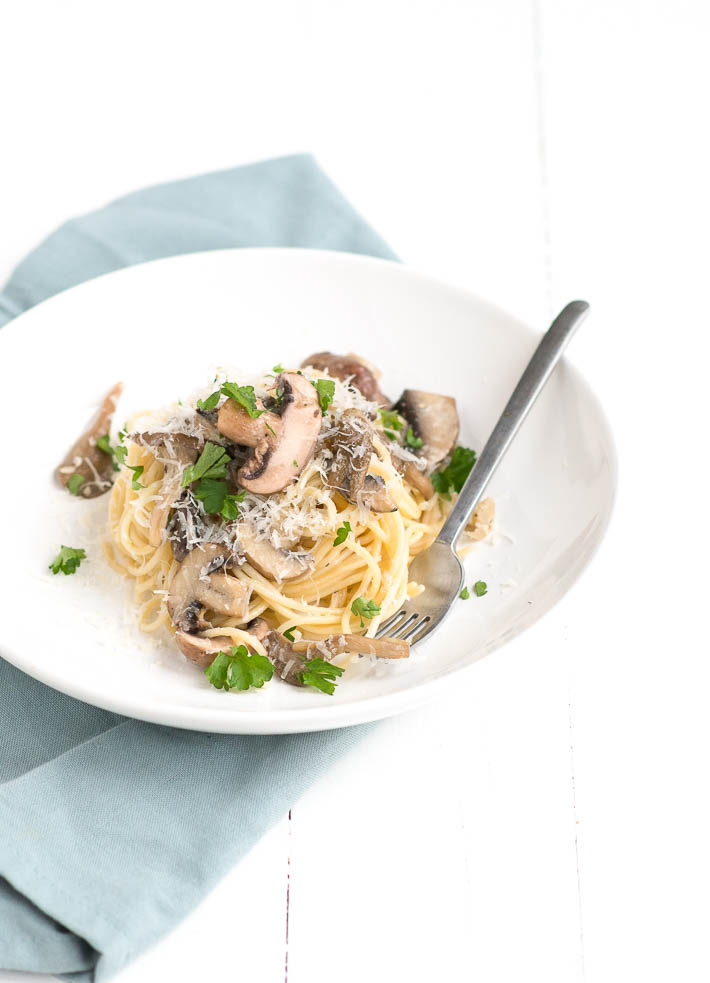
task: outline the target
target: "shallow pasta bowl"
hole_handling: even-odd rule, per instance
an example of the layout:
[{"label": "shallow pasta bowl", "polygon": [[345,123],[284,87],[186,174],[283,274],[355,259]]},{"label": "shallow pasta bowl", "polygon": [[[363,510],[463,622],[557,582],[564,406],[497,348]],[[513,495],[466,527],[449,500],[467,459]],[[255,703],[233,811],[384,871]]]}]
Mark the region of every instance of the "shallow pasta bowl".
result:
[{"label": "shallow pasta bowl", "polygon": [[[466,560],[467,582],[486,581],[488,594],[457,603],[441,629],[397,663],[361,661],[347,671],[333,697],[273,682],[262,690],[227,694],[212,688],[203,675],[179,655],[170,639],[143,635],[136,626],[130,586],[110,569],[101,554],[109,496],[81,502],[53,484],[53,470],[108,388],[119,378],[126,383],[116,422],[129,412],[162,405],[207,382],[217,364],[241,365],[248,375],[278,363],[296,365],[313,350],[357,351],[383,370],[383,389],[394,395],[406,387],[451,394],[458,402],[462,443],[480,449],[540,336],[511,317],[465,292],[391,262],[332,252],[273,249],[243,249],[194,254],[153,262],[101,277],[54,297],[11,322],[0,333],[0,411],[5,422],[0,511],[4,518],[0,587],[7,616],[0,623],[0,655],[30,675],[81,700],[140,719],[197,730],[233,733],[285,733],[338,727],[385,717],[424,702],[487,654],[527,629],[562,597],[588,563],[605,533],[617,482],[614,446],[602,409],[579,373],[563,362],[541,396],[489,489],[497,504],[497,530],[493,541],[480,544]],[[47,567],[61,544],[85,548],[89,557],[74,576],[53,576]]]}]

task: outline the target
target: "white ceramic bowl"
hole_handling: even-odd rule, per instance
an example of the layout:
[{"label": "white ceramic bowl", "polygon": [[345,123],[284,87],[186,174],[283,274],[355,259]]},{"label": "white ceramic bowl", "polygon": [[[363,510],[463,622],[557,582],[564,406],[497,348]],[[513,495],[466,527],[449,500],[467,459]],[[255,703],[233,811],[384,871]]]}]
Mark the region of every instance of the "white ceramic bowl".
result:
[{"label": "white ceramic bowl", "polygon": [[[277,364],[296,365],[313,350],[357,351],[382,369],[384,391],[396,396],[405,386],[455,395],[461,418],[461,442],[480,449],[537,341],[536,334],[506,314],[466,293],[394,263],[335,252],[277,249],[240,249],[186,255],[137,266],[82,284],[30,310],[0,331],[0,411],[4,425],[0,514],[4,517],[0,586],[5,614],[0,623],[0,654],[27,673],[79,699],[140,719],[205,731],[244,733],[282,733],[339,727],[391,715],[421,703],[482,657],[532,625],[562,597],[594,554],[608,524],[616,482],[615,452],[603,411],[579,374],[562,363],[521,431],[489,490],[497,503],[497,535],[494,544],[481,544],[467,562],[467,583],[483,578],[488,583],[488,595],[457,602],[443,627],[405,662],[370,665],[363,660],[343,677],[334,697],[277,683],[246,694],[219,692],[163,638],[156,642],[136,630],[130,588],[102,560],[99,543],[109,496],[86,503],[55,487],[53,471],[105,392],[119,378],[127,383],[116,422],[134,410],[159,406],[209,381],[214,365],[239,365],[250,374]],[[74,576],[52,575],[46,567],[61,544],[87,547],[89,558]]]}]

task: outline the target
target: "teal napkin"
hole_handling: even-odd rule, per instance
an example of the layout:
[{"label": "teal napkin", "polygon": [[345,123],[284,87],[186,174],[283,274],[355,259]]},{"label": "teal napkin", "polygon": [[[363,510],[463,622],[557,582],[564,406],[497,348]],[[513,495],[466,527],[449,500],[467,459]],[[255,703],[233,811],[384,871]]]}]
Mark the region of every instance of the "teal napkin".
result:
[{"label": "teal napkin", "polygon": [[[190,732],[148,724],[97,709],[47,688],[0,659],[0,968],[60,974],[80,981],[101,980],[116,972],[180,921],[312,782],[359,740],[364,726],[321,733],[278,736],[226,736]],[[62,226],[19,265],[0,297],[0,324],[59,291],[103,273],[163,256],[235,246],[293,246],[334,249],[394,258],[384,241],[358,216],[310,156],[298,154],[138,191]]]}]

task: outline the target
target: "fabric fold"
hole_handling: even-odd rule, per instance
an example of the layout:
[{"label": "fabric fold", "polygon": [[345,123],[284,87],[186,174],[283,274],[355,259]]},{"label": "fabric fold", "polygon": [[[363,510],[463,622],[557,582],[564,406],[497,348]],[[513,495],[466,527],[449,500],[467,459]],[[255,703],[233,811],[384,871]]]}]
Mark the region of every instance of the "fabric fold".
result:
[{"label": "fabric fold", "polygon": [[[80,981],[105,980],[176,925],[314,781],[358,742],[368,726],[311,734],[264,736],[210,735],[157,726],[94,708],[50,689],[0,659],[0,968],[52,973]],[[137,263],[182,253],[230,247],[265,246],[325,248],[395,258],[383,240],[361,219],[309,155],[295,155],[161,185],[129,194],[101,209],[66,223],[20,263],[0,296],[0,325],[42,300],[95,276]]]}]

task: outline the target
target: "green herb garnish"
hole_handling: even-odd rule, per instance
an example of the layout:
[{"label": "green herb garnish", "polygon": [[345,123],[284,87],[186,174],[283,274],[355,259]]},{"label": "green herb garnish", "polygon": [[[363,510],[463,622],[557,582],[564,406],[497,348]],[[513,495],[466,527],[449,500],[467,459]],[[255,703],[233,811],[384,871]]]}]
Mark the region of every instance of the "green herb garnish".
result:
[{"label": "green herb garnish", "polygon": [[84,476],[78,473],[73,473],[69,479],[66,486],[69,492],[74,495],[78,495],[79,490],[85,481],[86,480]]},{"label": "green herb garnish", "polygon": [[383,427],[389,428],[390,430],[399,431],[402,429],[403,421],[399,414],[395,411],[380,409],[379,411]]},{"label": "green herb garnish", "polygon": [[283,636],[287,639],[292,643],[295,641],[295,637],[294,633],[297,626],[294,626],[288,629],[283,632]]},{"label": "green herb garnish", "polygon": [[411,447],[416,449],[421,447],[423,444],[423,438],[415,436],[411,425],[406,432],[406,443]]},{"label": "green herb garnish", "polygon": [[459,598],[465,600],[470,598],[470,593],[467,587],[465,586],[464,586],[460,593]]},{"label": "green herb garnish", "polygon": [[370,620],[381,613],[381,608],[375,601],[369,600],[362,596],[358,596],[353,602],[351,606],[351,612],[355,615],[360,617],[360,626],[364,627],[363,619]]},{"label": "green herb garnish", "polygon": [[222,392],[219,389],[214,392],[205,400],[198,399],[196,404],[199,410],[210,411],[216,408]]},{"label": "green herb garnish", "polygon": [[258,408],[254,388],[252,385],[239,386],[235,383],[229,382],[225,382],[221,387],[221,391],[226,397],[230,398],[243,407],[251,418],[257,418],[266,411]]},{"label": "green herb garnish", "polygon": [[59,552],[49,567],[55,575],[61,572],[67,575],[74,574],[82,560],[86,558],[86,553],[84,549],[76,549],[62,545]]},{"label": "green herb garnish", "polygon": [[305,662],[305,668],[299,677],[302,683],[313,687],[329,695],[334,693],[337,678],[343,674],[344,669],[331,663],[320,657],[316,657]]},{"label": "green herb garnish", "polygon": [[205,674],[212,685],[219,689],[223,689],[228,692],[233,689],[245,691],[251,687],[260,688],[273,677],[273,667],[270,661],[264,656],[255,653],[250,655],[245,645],[231,646],[229,653],[222,651],[218,652],[213,662],[205,670]]},{"label": "green herb garnish", "polygon": [[139,490],[145,488],[146,486],[140,483],[138,479],[143,475],[144,469],[144,465],[139,465],[137,466],[127,466],[133,473],[131,484],[133,490]]},{"label": "green herb garnish", "polygon": [[326,379],[319,379],[311,382],[317,391],[320,405],[322,411],[322,415],[325,415],[329,405],[333,401],[335,389],[335,381]]},{"label": "green herb garnish", "polygon": [[285,371],[284,368],[281,363],[277,363],[279,364],[274,365],[272,369],[273,372],[277,374],[281,374]]},{"label": "green herb garnish", "polygon": [[229,487],[225,481],[213,478],[202,478],[195,485],[193,492],[196,498],[201,501],[206,512],[212,514],[221,514],[228,522],[237,518],[239,513],[237,503],[243,502],[245,495],[245,490],[236,495],[229,493]]},{"label": "green herb garnish", "polygon": [[473,588],[474,592],[477,597],[483,597],[487,592],[487,584],[480,580],[474,583]]},{"label": "green herb garnish", "polygon": [[226,473],[226,466],[230,458],[222,446],[207,441],[201,454],[196,463],[185,468],[182,479],[181,487],[185,487],[193,482],[203,478],[223,478]]},{"label": "green herb garnish", "polygon": [[430,477],[436,492],[449,497],[451,490],[459,493],[476,461],[476,452],[466,447],[456,447],[446,468],[440,471],[435,471]]},{"label": "green herb garnish", "polygon": [[350,523],[346,520],[343,525],[336,530],[336,537],[333,544],[335,546],[341,545],[352,531]]}]

